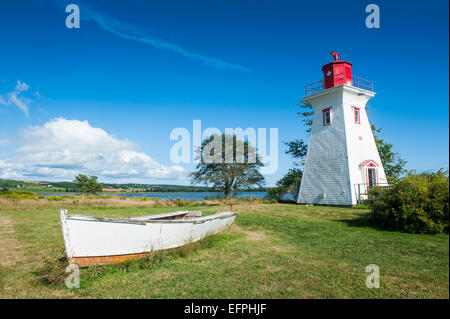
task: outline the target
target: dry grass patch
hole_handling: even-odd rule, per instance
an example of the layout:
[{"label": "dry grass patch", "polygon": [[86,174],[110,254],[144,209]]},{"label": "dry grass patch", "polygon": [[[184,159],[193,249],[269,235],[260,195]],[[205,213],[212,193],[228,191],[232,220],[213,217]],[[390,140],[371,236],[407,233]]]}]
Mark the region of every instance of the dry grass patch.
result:
[{"label": "dry grass patch", "polygon": [[23,260],[22,251],[21,246],[17,240],[9,216],[0,216],[0,266],[5,268],[13,266]]},{"label": "dry grass patch", "polygon": [[262,231],[246,231],[247,240],[252,241],[263,241],[268,239],[268,236]]},{"label": "dry grass patch", "polygon": [[[24,211],[33,210],[64,209],[112,208],[146,208],[169,207],[215,206],[224,205],[228,211],[230,202],[224,199],[185,200],[179,198],[175,199],[165,199],[142,196],[133,196],[129,197],[113,195],[63,195],[59,196],[55,195],[45,197],[41,196],[29,195],[23,198],[7,197],[0,195],[0,211],[5,210],[20,210]],[[245,207],[266,203],[270,202],[262,199],[255,199],[253,204],[245,198],[232,199],[233,205],[239,205]]]},{"label": "dry grass patch", "polygon": [[[113,208],[144,207],[149,207],[147,208],[154,207],[156,202],[150,200],[146,201],[130,199],[123,200],[115,198],[107,199],[94,199],[90,198],[84,199],[74,199],[50,200],[45,198],[33,199],[14,199],[0,198],[0,210],[36,210],[59,209],[70,209],[91,208],[96,207]],[[177,206],[173,203],[168,202],[158,202],[159,206]]]}]

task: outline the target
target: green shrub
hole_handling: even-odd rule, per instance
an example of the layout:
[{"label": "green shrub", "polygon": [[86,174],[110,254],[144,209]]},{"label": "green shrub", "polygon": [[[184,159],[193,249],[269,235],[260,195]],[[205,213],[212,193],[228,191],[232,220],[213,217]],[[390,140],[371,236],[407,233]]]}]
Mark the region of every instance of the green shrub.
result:
[{"label": "green shrub", "polygon": [[176,206],[181,207],[185,206],[185,205],[184,201],[180,198],[178,198],[175,200]]},{"label": "green shrub", "polygon": [[153,207],[161,207],[161,202],[160,198],[154,198],[154,202]]},{"label": "green shrub", "polygon": [[0,195],[8,195],[12,193],[7,187],[3,186],[0,190]]},{"label": "green shrub", "polygon": [[24,191],[3,191],[0,195],[0,197],[12,199],[33,199],[37,200],[38,198],[35,193]]},{"label": "green shrub", "polygon": [[368,202],[372,211],[369,220],[379,226],[387,228],[399,229],[413,233],[434,233],[449,232],[449,180],[446,172],[439,171],[435,173],[409,174],[393,187],[386,189],[375,187],[370,190]]},{"label": "green shrub", "polygon": [[51,195],[49,196],[47,196],[46,199],[50,201],[62,201],[64,199],[63,196]]},{"label": "green shrub", "polygon": [[276,187],[268,189],[267,191],[267,195],[268,199],[273,200],[281,200],[286,193],[287,193],[288,189],[287,187],[279,186],[281,187]]}]

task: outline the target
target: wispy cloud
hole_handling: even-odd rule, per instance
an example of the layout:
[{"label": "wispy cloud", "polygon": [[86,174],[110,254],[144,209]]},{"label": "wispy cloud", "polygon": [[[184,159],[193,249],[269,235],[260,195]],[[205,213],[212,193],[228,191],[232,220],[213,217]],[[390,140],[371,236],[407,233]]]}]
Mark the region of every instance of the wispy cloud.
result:
[{"label": "wispy cloud", "polygon": [[[168,50],[199,61],[209,66],[222,70],[237,70],[247,72],[251,70],[243,66],[226,62],[219,59],[205,56],[200,54],[194,53],[178,45],[161,40],[148,35],[145,31],[138,27],[118,20],[111,16],[99,12],[91,8],[84,3],[82,4],[78,4],[80,8],[80,14],[81,20],[88,21],[92,21],[98,24],[98,26],[104,30],[124,39],[135,41],[147,44],[159,49]],[[63,4],[54,2],[60,6]]]},{"label": "wispy cloud", "polygon": [[0,95],[0,104],[11,106],[11,105],[16,106],[25,113],[28,118],[29,114],[29,110],[28,105],[29,104],[31,100],[27,98],[20,96],[19,95],[23,92],[28,90],[29,89],[29,85],[28,85],[24,82],[22,82],[18,80],[16,85],[13,91],[6,94],[6,98]]}]

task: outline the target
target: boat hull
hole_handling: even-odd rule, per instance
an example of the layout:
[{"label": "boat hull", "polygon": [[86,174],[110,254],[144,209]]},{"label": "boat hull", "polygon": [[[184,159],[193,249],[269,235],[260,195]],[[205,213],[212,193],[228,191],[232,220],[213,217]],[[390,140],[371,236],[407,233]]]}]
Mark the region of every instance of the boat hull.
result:
[{"label": "boat hull", "polygon": [[95,265],[102,265],[118,263],[133,259],[141,258],[147,255],[149,252],[144,252],[146,253],[131,254],[111,256],[107,256],[85,257],[73,257],[68,259],[71,264],[75,264],[81,267],[87,267]]},{"label": "boat hull", "polygon": [[103,219],[89,216],[77,215],[69,215],[66,210],[62,210],[60,215],[67,257],[72,262],[82,267],[98,264],[118,263],[130,259],[142,257],[150,252],[180,247],[226,230],[234,221],[236,213],[226,212],[204,217],[196,217],[185,219],[175,219],[180,216],[186,216],[186,212],[179,212],[162,215],[158,218],[152,217],[146,217],[125,219]]}]

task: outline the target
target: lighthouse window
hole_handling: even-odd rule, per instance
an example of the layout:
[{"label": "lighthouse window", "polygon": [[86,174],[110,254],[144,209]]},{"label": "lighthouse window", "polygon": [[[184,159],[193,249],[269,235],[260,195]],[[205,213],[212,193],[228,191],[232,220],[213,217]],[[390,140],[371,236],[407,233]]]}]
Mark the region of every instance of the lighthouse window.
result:
[{"label": "lighthouse window", "polygon": [[360,109],[355,107],[354,108],[354,116],[355,122],[356,124],[360,124]]},{"label": "lighthouse window", "polygon": [[327,108],[329,109],[324,109],[323,112],[323,125],[326,126],[331,125],[331,108]]}]

